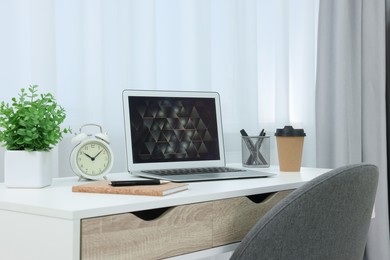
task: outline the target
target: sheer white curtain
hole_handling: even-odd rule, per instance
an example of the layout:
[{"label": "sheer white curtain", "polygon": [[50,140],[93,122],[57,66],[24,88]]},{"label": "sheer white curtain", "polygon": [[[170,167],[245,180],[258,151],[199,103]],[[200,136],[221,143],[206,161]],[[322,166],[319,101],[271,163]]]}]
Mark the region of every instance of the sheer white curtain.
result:
[{"label": "sheer white curtain", "polygon": [[[51,91],[67,112],[66,122],[76,133],[82,124],[90,122],[101,124],[110,136],[116,158],[113,171],[126,171],[121,95],[122,89],[213,90],[221,94],[226,151],[228,162],[239,162],[241,150],[239,130],[245,128],[249,134],[257,135],[263,127],[272,136],[276,128],[288,124],[305,128],[307,135],[305,142],[303,166],[315,166],[315,148],[314,109],[316,40],[318,1],[306,0],[141,0],[0,0],[0,59],[1,99],[6,101],[17,94],[20,88],[33,84],[39,84],[42,92]],[[72,148],[70,135],[65,137],[58,147],[60,176],[72,175],[67,158]],[[277,163],[274,140],[272,143],[271,163]]]}]

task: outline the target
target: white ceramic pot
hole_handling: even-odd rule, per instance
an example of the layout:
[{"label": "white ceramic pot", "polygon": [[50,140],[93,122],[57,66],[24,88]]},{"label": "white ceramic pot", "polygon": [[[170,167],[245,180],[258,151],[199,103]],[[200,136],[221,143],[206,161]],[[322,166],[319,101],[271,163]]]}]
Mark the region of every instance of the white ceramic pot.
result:
[{"label": "white ceramic pot", "polygon": [[10,188],[40,188],[51,185],[52,181],[51,152],[43,152],[13,151],[9,151],[5,151],[4,164],[4,181],[6,186]]}]

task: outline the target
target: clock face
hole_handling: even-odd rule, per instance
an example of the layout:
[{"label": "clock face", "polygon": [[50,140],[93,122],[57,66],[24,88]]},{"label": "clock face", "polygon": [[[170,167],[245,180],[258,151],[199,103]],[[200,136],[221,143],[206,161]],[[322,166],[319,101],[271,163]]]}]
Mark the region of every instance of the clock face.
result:
[{"label": "clock face", "polygon": [[108,148],[103,144],[97,141],[91,141],[82,145],[78,150],[76,156],[76,162],[77,166],[82,173],[88,176],[95,176],[99,175],[103,173],[110,167],[112,158],[111,159],[111,154]]}]

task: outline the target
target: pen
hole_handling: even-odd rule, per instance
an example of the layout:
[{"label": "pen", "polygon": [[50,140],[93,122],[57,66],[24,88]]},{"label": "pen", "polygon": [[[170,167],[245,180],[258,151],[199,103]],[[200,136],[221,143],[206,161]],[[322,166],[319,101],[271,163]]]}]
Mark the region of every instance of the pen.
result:
[{"label": "pen", "polygon": [[[256,151],[259,151],[263,141],[264,141],[264,138],[261,138],[256,141],[255,146]],[[261,163],[267,164],[267,163],[265,159],[260,152],[258,153],[259,159],[263,162]],[[258,136],[263,137],[267,134],[266,133],[263,128]]]},{"label": "pen", "polygon": [[264,129],[262,129],[259,135],[260,136],[265,136],[265,134]]},{"label": "pen", "polygon": [[241,129],[240,132],[242,136],[248,136],[248,135],[244,129]]},{"label": "pen", "polygon": [[166,181],[154,179],[149,179],[151,180],[131,180],[115,181],[111,181],[111,186],[116,186],[114,187],[123,186],[130,186],[149,185],[158,185],[170,182],[168,181]]}]

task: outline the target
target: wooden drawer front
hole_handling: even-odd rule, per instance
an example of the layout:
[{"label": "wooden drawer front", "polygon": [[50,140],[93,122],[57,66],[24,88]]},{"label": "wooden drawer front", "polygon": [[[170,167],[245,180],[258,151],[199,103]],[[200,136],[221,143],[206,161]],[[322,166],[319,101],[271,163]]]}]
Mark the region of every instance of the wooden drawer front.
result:
[{"label": "wooden drawer front", "polygon": [[[213,230],[214,228],[213,237],[213,245],[214,247],[240,241],[266,212],[277,203],[289,194],[293,190],[288,190],[270,194],[264,201],[257,203],[252,201],[247,197],[242,197],[215,201],[214,205]],[[257,199],[254,195],[254,200]]]},{"label": "wooden drawer front", "polygon": [[144,220],[130,213],[101,217],[81,220],[81,259],[107,259],[111,260],[118,259],[156,259],[168,257],[205,249],[212,247],[212,211],[213,207],[212,202],[200,203],[174,207],[169,209],[160,216],[153,220]]}]

